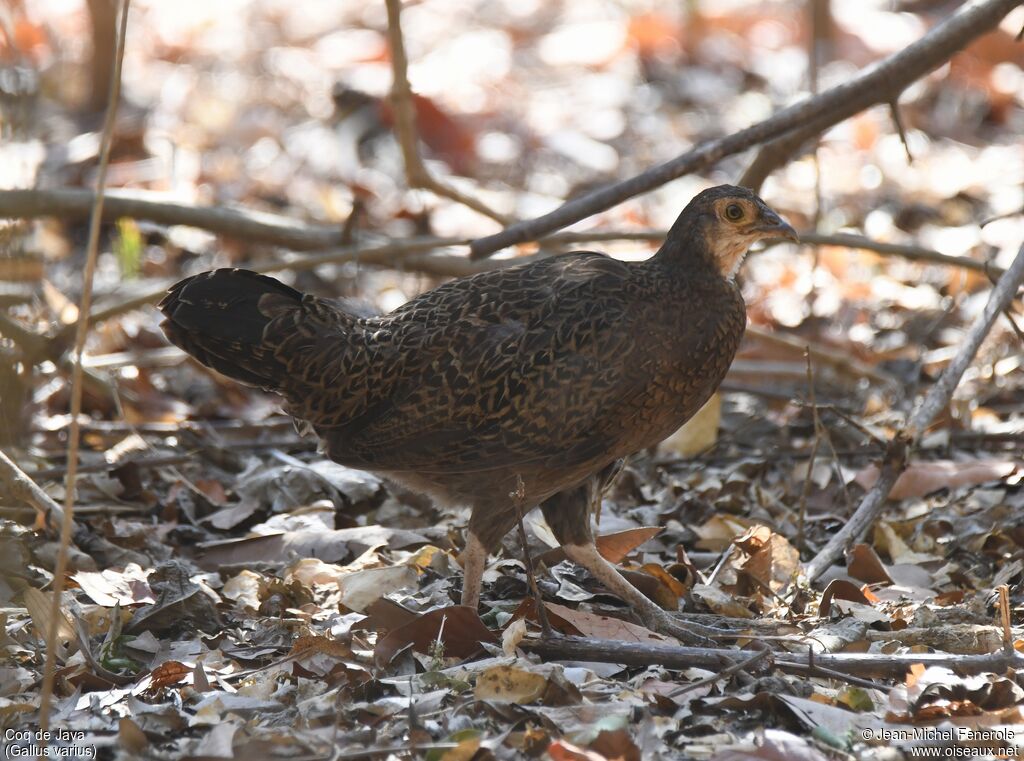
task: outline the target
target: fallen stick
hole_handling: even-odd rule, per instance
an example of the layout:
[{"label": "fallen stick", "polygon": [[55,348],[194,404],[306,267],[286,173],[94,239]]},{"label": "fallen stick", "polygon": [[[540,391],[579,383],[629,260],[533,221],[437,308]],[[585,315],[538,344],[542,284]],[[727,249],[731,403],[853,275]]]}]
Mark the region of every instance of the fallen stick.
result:
[{"label": "fallen stick", "polygon": [[1014,260],[995,285],[982,312],[971,326],[955,356],[912,413],[906,425],[892,437],[888,444],[878,480],[865,496],[854,514],[805,568],[805,574],[813,582],[844,554],[847,548],[858,541],[879,516],[889,493],[907,464],[910,452],[941,410],[948,405],[954,391],[998,316],[1009,306],[1024,279],[1024,246],[1022,246]]},{"label": "fallen stick", "polygon": [[484,258],[503,248],[538,238],[690,173],[709,167],[725,157],[777,138],[795,129],[821,132],[873,105],[895,102],[904,89],[922,76],[941,65],[975,38],[995,27],[1003,17],[1020,4],[1020,0],[976,0],[968,3],[913,44],[868,68],[850,80],[780,111],[766,120],[727,136],[705,142],[674,158],[633,177],[569,201],[550,213],[512,225],[496,234],[477,239],[471,246],[471,257]]},{"label": "fallen stick", "polygon": [[[571,636],[556,636],[548,639],[523,639],[518,646],[523,650],[547,660],[590,661],[621,664],[636,667],[656,665],[674,669],[697,667],[718,669],[748,654],[742,650],[722,648],[701,648],[609,640],[597,640]],[[818,667],[845,674],[901,677],[912,665],[941,666],[953,669],[961,673],[1000,672],[1011,667],[1018,669],[1024,668],[1024,654],[1002,650],[984,655],[961,655],[942,653],[923,653],[890,655],[867,653],[774,653],[775,666],[782,670],[805,674],[809,668]]]}]

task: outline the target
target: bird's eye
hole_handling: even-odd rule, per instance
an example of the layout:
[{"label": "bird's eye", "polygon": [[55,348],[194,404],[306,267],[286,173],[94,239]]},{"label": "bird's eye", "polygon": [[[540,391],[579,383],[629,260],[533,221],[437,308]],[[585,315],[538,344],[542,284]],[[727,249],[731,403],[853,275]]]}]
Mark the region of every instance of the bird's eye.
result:
[{"label": "bird's eye", "polygon": [[739,204],[731,203],[725,208],[725,215],[728,220],[733,221],[738,221],[743,218],[743,209]]}]

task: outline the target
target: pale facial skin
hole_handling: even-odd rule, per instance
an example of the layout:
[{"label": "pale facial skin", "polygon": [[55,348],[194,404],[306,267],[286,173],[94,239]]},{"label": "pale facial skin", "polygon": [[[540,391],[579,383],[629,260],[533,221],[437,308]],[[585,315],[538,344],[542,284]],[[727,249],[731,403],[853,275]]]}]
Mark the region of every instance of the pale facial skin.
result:
[{"label": "pale facial skin", "polygon": [[785,222],[772,210],[749,199],[737,198],[723,198],[713,203],[717,223],[714,227],[715,240],[709,248],[715,252],[716,261],[722,276],[730,279],[734,277],[751,245],[759,240],[771,238],[782,238],[797,242],[798,238],[792,227]]}]

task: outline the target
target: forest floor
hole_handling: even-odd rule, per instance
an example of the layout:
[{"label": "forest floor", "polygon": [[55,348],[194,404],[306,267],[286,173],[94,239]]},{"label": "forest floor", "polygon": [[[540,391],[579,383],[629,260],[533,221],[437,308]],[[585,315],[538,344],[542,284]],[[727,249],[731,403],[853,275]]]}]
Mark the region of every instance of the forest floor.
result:
[{"label": "forest floor", "polygon": [[[887,446],[952,359],[1024,239],[1024,46],[1013,41],[1024,20],[1020,11],[902,94],[898,129],[887,106],[872,108],[834,126],[766,179],[760,194],[806,238],[753,252],[740,272],[750,329],[720,393],[689,426],[654,450],[636,454],[602,500],[599,547],[660,605],[735,628],[732,656],[687,654],[672,640],[632,622],[628,609],[564,556],[538,513],[524,520],[551,633],[544,648],[517,533],[488,564],[479,612],[458,607],[465,513],[328,460],[293,427],[276,397],[226,380],[166,344],[152,303],[170,282],[211,268],[267,266],[297,288],[387,312],[451,276],[584,245],[630,260],[646,258],[685,203],[703,187],[739,179],[755,152],[737,154],[572,226],[582,243],[523,244],[476,263],[436,239],[471,240],[502,229],[481,207],[523,220],[760,120],[808,93],[808,49],[818,40],[817,90],[824,91],[932,30],[957,3],[833,0],[830,27],[813,26],[807,2],[658,3],[437,1],[408,4],[402,18],[425,167],[472,203],[409,187],[394,129],[385,4],[271,0],[168,3],[133,1],[107,186],[190,207],[265,212],[271,229],[232,235],[232,224],[127,214],[103,226],[86,354],[74,530],[60,618],[49,742],[78,758],[519,758],[588,759],[916,757],[931,748],[1012,757],[1024,750],[1024,684],[1015,652],[1024,649],[1024,314],[1019,300],[997,319],[952,397],[920,438],[871,532],[815,580],[802,573],[876,482]],[[86,213],[57,210],[55,195],[37,198],[44,211],[5,221],[12,199],[0,196],[0,448],[57,503],[64,502],[71,396],[70,343],[79,315],[88,232]],[[84,4],[39,0],[5,17],[0,38],[0,188],[92,188],[97,176],[102,114],[90,111],[89,19]],[[0,725],[9,754],[42,739],[39,711],[59,540],[8,483],[0,492]]]}]

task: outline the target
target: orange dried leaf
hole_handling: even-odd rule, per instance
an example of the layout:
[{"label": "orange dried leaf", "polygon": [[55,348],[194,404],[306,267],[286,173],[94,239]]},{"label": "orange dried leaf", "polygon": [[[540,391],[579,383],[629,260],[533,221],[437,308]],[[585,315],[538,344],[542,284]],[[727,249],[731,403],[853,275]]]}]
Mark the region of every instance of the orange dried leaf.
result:
[{"label": "orange dried leaf", "polygon": [[595,541],[598,550],[605,559],[612,563],[620,563],[631,552],[662,531],[662,527],[638,527],[608,534],[597,537]]},{"label": "orange dried leaf", "polygon": [[893,580],[881,560],[872,548],[865,544],[857,544],[847,553],[847,570],[852,577],[869,584],[893,584]]}]

